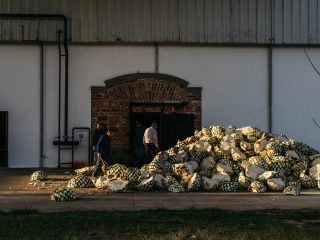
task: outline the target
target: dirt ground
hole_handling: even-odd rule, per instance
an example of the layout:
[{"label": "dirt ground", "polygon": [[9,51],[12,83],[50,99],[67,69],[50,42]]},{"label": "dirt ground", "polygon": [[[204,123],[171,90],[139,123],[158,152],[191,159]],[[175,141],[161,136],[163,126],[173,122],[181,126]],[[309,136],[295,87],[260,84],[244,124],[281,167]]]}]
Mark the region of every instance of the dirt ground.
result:
[{"label": "dirt ground", "polygon": [[284,209],[301,209],[305,208],[320,209],[320,191],[314,190],[303,190],[301,196],[285,196],[280,193],[263,193],[257,194],[248,192],[226,193],[217,192],[177,193],[157,192],[141,193],[137,192],[119,193],[108,193],[94,188],[86,189],[75,189],[79,196],[79,200],[72,202],[55,202],[50,200],[50,193],[59,186],[66,186],[68,181],[74,174],[73,169],[48,169],[44,170],[48,173],[48,180],[43,182],[33,183],[30,180],[30,176],[35,169],[5,169],[0,169],[0,211],[8,211],[20,209],[34,209],[43,212],[77,211],[92,210],[135,210],[165,208],[166,209],[180,209],[195,208],[199,209],[210,208],[216,208],[232,210]]}]

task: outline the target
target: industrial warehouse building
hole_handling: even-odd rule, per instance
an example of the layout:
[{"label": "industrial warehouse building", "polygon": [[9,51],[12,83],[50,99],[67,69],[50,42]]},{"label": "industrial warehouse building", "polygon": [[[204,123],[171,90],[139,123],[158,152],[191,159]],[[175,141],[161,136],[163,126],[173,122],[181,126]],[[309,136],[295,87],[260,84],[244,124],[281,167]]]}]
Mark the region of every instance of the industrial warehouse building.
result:
[{"label": "industrial warehouse building", "polygon": [[74,148],[74,162],[88,162],[89,129],[98,121],[105,121],[108,126],[117,128],[112,146],[118,154],[131,151],[134,120],[141,119],[147,124],[155,120],[160,124],[160,138],[163,147],[169,146],[178,137],[209,125],[233,125],[240,126],[253,125],[265,131],[281,133],[319,149],[320,130],[314,122],[320,122],[320,78],[319,74],[320,68],[320,0],[89,0],[14,0],[0,0],[0,62],[1,166],[16,167],[55,167],[59,165],[58,156],[60,152],[60,163],[71,162],[72,152],[67,149],[58,152],[58,148],[70,148],[73,145],[59,145],[73,140],[79,142]]}]

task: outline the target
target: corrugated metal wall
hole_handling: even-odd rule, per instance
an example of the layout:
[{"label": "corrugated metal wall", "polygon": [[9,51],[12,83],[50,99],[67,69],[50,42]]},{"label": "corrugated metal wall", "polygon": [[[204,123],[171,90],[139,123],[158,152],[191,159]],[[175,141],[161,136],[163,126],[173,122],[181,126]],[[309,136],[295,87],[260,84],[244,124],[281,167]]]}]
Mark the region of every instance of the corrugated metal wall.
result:
[{"label": "corrugated metal wall", "polygon": [[[69,18],[70,28],[69,37],[72,42],[97,43],[124,42],[137,42],[148,43],[152,42],[203,43],[224,43],[263,44],[268,43],[270,35],[269,0],[0,0],[0,13],[29,13],[52,14],[64,14]],[[280,44],[320,44],[320,0],[272,0],[273,6],[273,28],[275,43]],[[41,40],[48,41],[55,41],[57,37],[57,29],[62,29],[62,24],[57,21],[48,21],[40,22],[35,20],[31,21],[21,20],[17,21],[1,20],[0,25],[0,41],[18,41],[22,39],[22,24],[24,28],[24,40],[35,40],[38,35]]]}]

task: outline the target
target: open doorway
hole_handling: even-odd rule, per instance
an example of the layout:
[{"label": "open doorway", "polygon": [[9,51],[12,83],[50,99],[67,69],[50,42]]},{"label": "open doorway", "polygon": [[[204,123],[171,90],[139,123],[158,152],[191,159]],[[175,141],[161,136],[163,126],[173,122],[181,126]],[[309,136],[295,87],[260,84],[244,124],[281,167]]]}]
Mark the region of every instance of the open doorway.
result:
[{"label": "open doorway", "polygon": [[144,112],[140,112],[138,113],[132,113],[130,121],[130,136],[131,142],[130,140],[131,149],[131,153],[134,153],[134,141],[133,141],[135,134],[136,129],[136,125],[135,123],[138,119],[141,123],[143,127],[144,125],[146,128],[150,127],[153,122],[155,122],[158,124],[158,128],[157,130],[158,134],[158,138],[160,137],[159,132],[160,134],[161,126],[160,122],[161,120],[161,113],[157,112],[150,112],[146,113]]},{"label": "open doorway", "polygon": [[156,122],[158,125],[158,133],[160,130],[160,122],[161,114],[159,113],[150,112],[146,113],[132,113],[131,121],[131,136],[133,136],[132,134],[134,134],[136,128],[135,123],[138,119],[141,123],[141,124],[147,128],[151,126],[152,122]]},{"label": "open doorway", "polygon": [[7,167],[8,165],[8,112],[6,111],[0,111],[0,167]]},{"label": "open doorway", "polygon": [[160,124],[161,130],[159,131],[160,133],[160,144],[162,149],[164,150],[168,149],[172,147],[176,144],[178,140],[184,140],[185,138],[193,135],[195,129],[194,126],[194,118],[195,118],[194,114],[182,114],[172,113],[170,114],[163,114],[161,117]]},{"label": "open doorway", "polygon": [[131,153],[134,154],[134,144],[133,140],[135,135],[136,126],[135,123],[138,119],[146,128],[150,127],[152,122],[156,122],[158,125],[157,134],[158,132],[158,138],[161,150],[166,150],[175,145],[178,140],[182,140],[189,136],[193,135],[195,129],[194,126],[194,114],[175,114],[177,113],[169,114],[164,114],[160,112],[137,112],[139,113],[134,112],[131,114],[130,125],[130,137]]}]

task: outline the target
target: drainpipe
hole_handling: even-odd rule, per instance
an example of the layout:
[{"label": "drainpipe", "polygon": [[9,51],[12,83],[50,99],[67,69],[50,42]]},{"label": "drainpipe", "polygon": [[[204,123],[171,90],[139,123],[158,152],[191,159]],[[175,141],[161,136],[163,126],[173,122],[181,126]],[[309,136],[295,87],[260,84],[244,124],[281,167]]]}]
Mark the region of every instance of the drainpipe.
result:
[{"label": "drainpipe", "polygon": [[39,167],[42,168],[44,164],[44,46],[42,40],[40,43],[40,160]]},{"label": "drainpipe", "polygon": [[272,133],[272,79],[272,54],[273,54],[272,50],[273,50],[271,45],[269,45],[268,48],[268,132]]},{"label": "drainpipe", "polygon": [[158,43],[155,43],[155,73],[158,73],[159,71],[159,47]]},{"label": "drainpipe", "polygon": [[65,116],[64,123],[64,138],[67,139],[68,137],[68,99],[69,81],[69,59],[68,40],[67,35],[68,31],[67,18],[64,18],[64,39],[65,63],[65,106],[64,111],[65,109],[64,118]]},{"label": "drainpipe", "polygon": [[272,93],[273,93],[272,89],[273,79],[272,77],[273,73],[273,68],[272,70],[273,64],[273,45],[274,41],[273,32],[273,13],[272,8],[273,10],[272,1],[274,0],[269,0],[269,17],[270,23],[269,21],[270,29],[270,34],[268,50],[268,132],[272,133],[273,129],[272,122],[273,118],[272,113],[273,108],[272,97]]},{"label": "drainpipe", "polygon": [[61,49],[61,41],[60,43],[61,35],[62,31],[58,31],[58,50],[59,54],[58,69],[58,139],[60,142],[61,138],[61,54],[62,56]]}]

